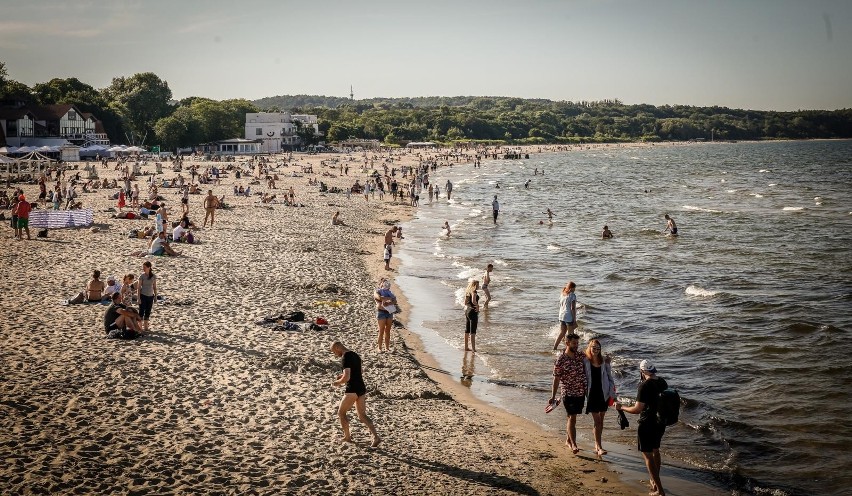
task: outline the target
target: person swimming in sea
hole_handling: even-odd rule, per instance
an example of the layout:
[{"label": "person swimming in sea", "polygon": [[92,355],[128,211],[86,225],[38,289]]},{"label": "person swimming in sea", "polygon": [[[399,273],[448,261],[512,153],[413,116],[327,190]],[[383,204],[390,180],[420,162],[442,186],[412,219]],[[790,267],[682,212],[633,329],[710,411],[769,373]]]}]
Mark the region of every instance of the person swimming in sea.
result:
[{"label": "person swimming in sea", "polygon": [[678,229],[675,222],[673,218],[672,218],[667,214],[663,215],[667,222],[667,226],[663,231],[663,235],[668,231],[671,235],[676,236],[678,235]]},{"label": "person swimming in sea", "polygon": [[604,225],[603,228],[602,235],[602,239],[606,239],[614,237],[613,236],[612,232],[609,230],[608,225]]}]

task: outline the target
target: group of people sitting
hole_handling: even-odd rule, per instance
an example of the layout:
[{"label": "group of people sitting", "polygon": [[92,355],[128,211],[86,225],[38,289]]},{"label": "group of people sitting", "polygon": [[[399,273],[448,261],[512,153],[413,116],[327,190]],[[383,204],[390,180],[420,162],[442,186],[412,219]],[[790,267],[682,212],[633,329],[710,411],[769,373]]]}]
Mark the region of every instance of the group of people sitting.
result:
[{"label": "group of people sitting", "polygon": [[101,280],[101,272],[98,270],[94,270],[90,279],[86,284],[85,289],[73,297],[66,300],[66,304],[100,303],[112,301],[113,295],[119,295],[122,301],[132,304],[135,297],[137,288],[136,286],[135,275],[131,273],[124,276],[121,283],[117,282],[116,276],[108,276],[106,283]]}]

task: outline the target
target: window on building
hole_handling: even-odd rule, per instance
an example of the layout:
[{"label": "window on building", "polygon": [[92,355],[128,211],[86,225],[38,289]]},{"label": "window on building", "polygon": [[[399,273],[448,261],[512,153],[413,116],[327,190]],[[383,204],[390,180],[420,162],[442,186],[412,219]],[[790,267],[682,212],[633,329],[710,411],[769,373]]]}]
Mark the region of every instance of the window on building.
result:
[{"label": "window on building", "polygon": [[260,136],[261,135],[263,134],[262,128],[256,128],[256,135]]}]

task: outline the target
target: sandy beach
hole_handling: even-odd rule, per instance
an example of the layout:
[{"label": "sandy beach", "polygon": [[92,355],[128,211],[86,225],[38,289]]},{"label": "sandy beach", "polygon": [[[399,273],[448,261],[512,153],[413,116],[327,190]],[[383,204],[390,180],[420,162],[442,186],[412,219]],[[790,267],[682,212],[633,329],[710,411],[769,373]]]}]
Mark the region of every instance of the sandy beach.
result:
[{"label": "sandy beach", "polygon": [[[195,231],[202,244],[174,245],[184,256],[136,258],[127,254],[144,248],[144,240],[128,238],[127,231],[152,224],[152,220],[112,219],[112,189],[81,194],[84,206],[94,208],[96,232],[88,228],[51,230],[48,238],[15,241],[7,221],[2,240],[2,325],[0,428],[0,486],[6,494],[54,493],[185,494],[644,494],[637,481],[624,482],[599,459],[572,456],[559,439],[527,421],[485,405],[441,380],[415,336],[404,330],[393,330],[391,353],[377,353],[373,288],[383,274],[382,235],[386,229],[410,216],[411,207],[357,195],[323,194],[307,183],[310,176],[340,188],[365,178],[362,153],[351,155],[295,155],[290,163],[277,165],[279,199],[291,185],[302,208],[260,203],[259,196],[233,197],[233,183],[249,184],[231,173],[217,185],[207,186],[234,208],[217,211],[215,227]],[[82,289],[94,268],[106,275],[140,274],[142,261],[151,260],[164,301],[154,307],[149,334],[134,341],[107,340],[103,330],[104,304],[62,305]],[[328,348],[335,339],[361,354],[368,391],[367,408],[383,440],[377,449],[369,449],[370,435],[351,411],[354,444],[341,443],[336,410],[343,389],[331,386],[341,364]],[[331,323],[326,331],[278,331],[255,323],[264,316],[303,310],[308,318],[322,316]],[[160,189],[175,220],[180,216],[177,188]],[[190,218],[199,225],[203,222],[202,195],[190,195]],[[339,164],[321,165],[332,158],[351,160],[349,177],[320,176],[322,172],[337,175]],[[416,164],[416,153],[396,158],[393,166]],[[97,170],[102,177],[119,177],[113,163]],[[339,209],[346,226],[331,226],[330,218]],[[38,197],[36,184],[23,185],[29,199]],[[310,164],[315,174],[288,177]],[[401,297],[401,323],[405,323],[407,302]],[[144,195],[147,174],[137,178]],[[257,192],[269,190],[263,182],[251,188]],[[177,175],[164,163],[165,178]],[[152,173],[155,164],[147,163],[142,172]]]}]

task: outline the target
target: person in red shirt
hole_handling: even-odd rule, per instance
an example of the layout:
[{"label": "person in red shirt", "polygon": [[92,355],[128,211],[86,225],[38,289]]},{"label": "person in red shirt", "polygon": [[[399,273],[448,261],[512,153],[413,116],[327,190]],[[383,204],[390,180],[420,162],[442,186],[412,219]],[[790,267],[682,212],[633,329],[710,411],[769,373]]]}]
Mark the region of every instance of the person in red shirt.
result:
[{"label": "person in red shirt", "polygon": [[26,201],[25,195],[19,195],[19,200],[13,211],[13,215],[18,218],[17,226],[15,230],[15,238],[21,241],[24,230],[26,231],[27,239],[30,241],[31,237],[28,225],[30,210],[31,212],[31,207],[30,203]]}]

